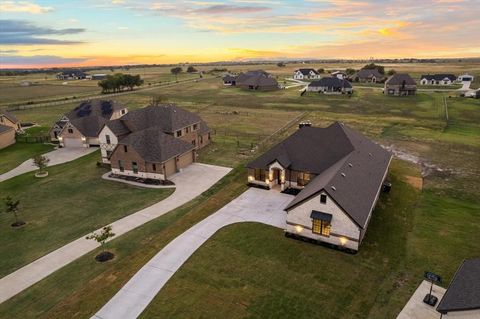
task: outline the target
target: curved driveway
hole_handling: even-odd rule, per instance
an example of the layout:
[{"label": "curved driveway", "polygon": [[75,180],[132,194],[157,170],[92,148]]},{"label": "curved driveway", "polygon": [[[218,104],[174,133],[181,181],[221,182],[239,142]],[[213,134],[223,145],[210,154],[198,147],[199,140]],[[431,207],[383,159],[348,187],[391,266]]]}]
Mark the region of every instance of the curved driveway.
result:
[{"label": "curved driveway", "polygon": [[285,229],[286,213],[282,210],[295,197],[272,190],[272,191],[250,188],[245,192],[215,213],[195,225],[172,241],[166,246],[133,276],[110,301],[95,314],[91,319],[114,319],[118,318],[127,319],[137,318],[171,277],[192,254],[217,231],[223,227],[237,222],[258,222]]},{"label": "curved driveway", "polygon": [[[171,179],[176,185],[176,189],[174,193],[165,199],[151,206],[111,223],[116,238],[121,235],[154,219],[161,216],[193,199],[208,189],[228,173],[232,169],[230,168],[197,163],[194,163],[186,168],[180,173],[174,175]],[[99,247],[99,244],[82,236],[82,237],[48,254],[4,277],[0,279],[0,303],[12,297],[83,255]]]}]

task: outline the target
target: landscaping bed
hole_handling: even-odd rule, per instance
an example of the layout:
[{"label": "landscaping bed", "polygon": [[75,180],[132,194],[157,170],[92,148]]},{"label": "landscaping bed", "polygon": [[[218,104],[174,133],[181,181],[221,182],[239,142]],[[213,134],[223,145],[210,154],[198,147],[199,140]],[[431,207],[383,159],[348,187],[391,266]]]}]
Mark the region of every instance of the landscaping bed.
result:
[{"label": "landscaping bed", "polygon": [[148,178],[142,178],[138,177],[121,175],[112,173],[108,175],[108,177],[127,181],[144,184],[147,185],[160,185],[171,186],[175,185],[172,181],[168,180],[160,180]]}]

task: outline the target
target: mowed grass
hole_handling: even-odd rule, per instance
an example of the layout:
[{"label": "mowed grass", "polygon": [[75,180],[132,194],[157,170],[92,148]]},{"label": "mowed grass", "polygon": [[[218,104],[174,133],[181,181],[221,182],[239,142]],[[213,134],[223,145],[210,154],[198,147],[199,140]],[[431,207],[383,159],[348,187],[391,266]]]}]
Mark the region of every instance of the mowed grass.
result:
[{"label": "mowed grass", "polygon": [[41,179],[35,178],[31,172],[0,183],[0,194],[20,200],[20,206],[19,217],[27,223],[24,227],[17,229],[10,227],[14,217],[4,213],[0,214],[0,240],[2,244],[0,248],[0,277],[4,276],[44,255],[49,252],[116,220],[137,211],[161,200],[171,194],[174,190],[168,189],[148,189],[135,187],[121,183],[102,180],[100,176],[108,170],[95,167],[99,156],[98,151],[69,163],[55,166],[48,168],[49,176]]},{"label": "mowed grass", "polygon": [[17,143],[5,148],[0,150],[0,174],[7,172],[16,167],[25,161],[37,155],[43,154],[48,152],[54,149],[54,145],[44,144]]}]

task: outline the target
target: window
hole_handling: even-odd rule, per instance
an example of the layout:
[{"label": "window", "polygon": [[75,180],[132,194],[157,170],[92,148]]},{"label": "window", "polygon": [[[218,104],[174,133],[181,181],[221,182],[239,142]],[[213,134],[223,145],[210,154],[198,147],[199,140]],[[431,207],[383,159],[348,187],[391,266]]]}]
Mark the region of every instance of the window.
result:
[{"label": "window", "polygon": [[122,108],[121,113],[123,116],[126,112],[126,110],[124,109],[123,110]]},{"label": "window", "polygon": [[124,152],[127,153],[128,151],[127,145],[124,145]]},{"label": "window", "polygon": [[329,222],[323,221],[319,219],[313,219],[312,222],[312,232],[323,236],[330,236],[330,230],[331,226]]},{"label": "window", "polygon": [[192,140],[192,145],[195,146],[196,146],[196,140]]},{"label": "window", "polygon": [[152,169],[155,173],[156,169],[156,164],[152,164]]},{"label": "window", "polygon": [[106,154],[108,159],[111,155],[112,153],[112,151],[108,151],[107,149]]},{"label": "window", "polygon": [[200,144],[203,144],[203,137],[201,136],[199,137],[200,141],[199,140]]},{"label": "window", "polygon": [[186,127],[185,131],[186,129],[186,133],[189,133],[190,131],[190,127]]},{"label": "window", "polygon": [[197,131],[198,125],[198,124],[194,124],[193,127],[194,132],[196,129]]},{"label": "window", "polygon": [[68,131],[68,133],[72,134],[73,133],[73,129],[69,128]]},{"label": "window", "polygon": [[325,194],[321,194],[320,197],[320,201],[322,204],[326,204],[327,200],[327,195]]},{"label": "window", "polygon": [[106,142],[107,144],[111,144],[110,136],[108,135],[106,135]]},{"label": "window", "polygon": [[212,139],[211,138],[211,136],[209,132],[208,134],[208,140]]},{"label": "window", "polygon": [[310,181],[310,175],[309,173],[299,172],[297,178],[297,182],[298,186],[306,186]]},{"label": "window", "polygon": [[124,164],[122,160],[119,160],[118,163],[119,168],[120,172],[124,172]]},{"label": "window", "polygon": [[265,170],[263,169],[256,169],[255,168],[254,173],[255,180],[260,181],[265,181]]},{"label": "window", "polygon": [[182,132],[183,131],[179,130],[177,131],[176,132],[176,137],[181,137],[182,136]]},{"label": "window", "polygon": [[132,162],[132,169],[134,174],[138,174],[138,166],[137,162]]}]

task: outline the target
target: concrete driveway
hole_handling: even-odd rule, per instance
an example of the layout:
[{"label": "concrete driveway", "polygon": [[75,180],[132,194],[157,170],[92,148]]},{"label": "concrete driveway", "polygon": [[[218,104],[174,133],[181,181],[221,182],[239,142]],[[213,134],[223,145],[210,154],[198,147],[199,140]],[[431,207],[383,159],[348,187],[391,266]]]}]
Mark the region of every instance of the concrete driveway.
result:
[{"label": "concrete driveway", "polygon": [[295,197],[272,190],[272,191],[251,188],[218,211],[192,227],[181,235],[176,238],[166,246],[132,277],[111,300],[94,315],[92,319],[112,319],[116,318],[129,319],[137,318],[143,311],[166,283],[188,258],[205,242],[216,232],[223,227],[237,222],[258,222],[285,229],[286,214],[282,209]]},{"label": "concrete driveway", "polygon": [[[176,183],[176,189],[174,193],[165,199],[151,206],[111,223],[113,230],[116,235],[113,239],[118,237],[188,202],[207,190],[228,173],[232,169],[230,168],[197,163],[194,163],[183,170],[182,172],[172,176],[171,180]],[[73,261],[97,248],[100,245],[94,241],[85,239],[85,235],[70,243],[44,256],[8,275],[0,279],[0,303],[14,296],[23,290],[38,282],[52,273]]]},{"label": "concrete driveway", "polygon": [[[97,147],[84,148],[83,146],[78,148],[59,148],[52,151],[44,154],[47,158],[51,159],[47,166],[51,166],[61,164],[72,161],[98,150]],[[33,159],[29,159],[21,164],[15,168],[1,175],[0,176],[0,182],[28,172],[34,171],[38,169],[33,163]]]}]

